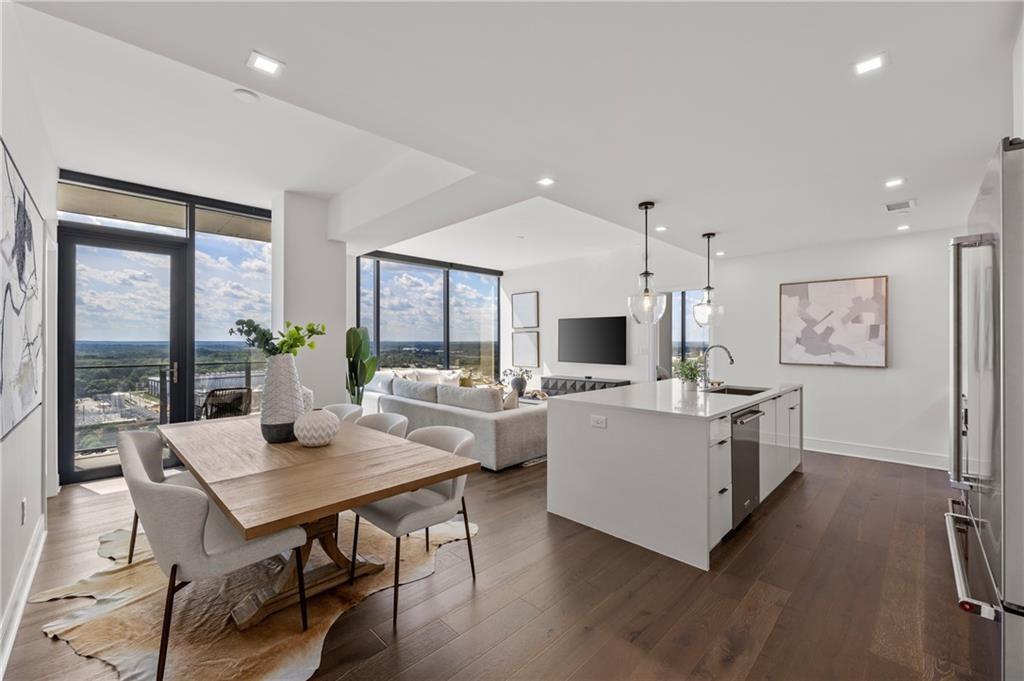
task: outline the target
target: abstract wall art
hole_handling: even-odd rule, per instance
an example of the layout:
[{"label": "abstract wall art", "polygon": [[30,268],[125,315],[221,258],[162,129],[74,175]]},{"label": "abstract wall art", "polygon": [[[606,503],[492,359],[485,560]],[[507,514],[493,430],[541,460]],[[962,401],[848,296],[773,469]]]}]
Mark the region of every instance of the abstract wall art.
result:
[{"label": "abstract wall art", "polygon": [[5,144],[0,140],[3,147],[2,186],[0,190],[0,252],[2,256],[0,267],[3,295],[2,311],[0,315],[0,437],[6,436],[14,427],[41,403],[43,350],[41,281],[42,276],[38,246],[42,241],[44,220]]},{"label": "abstract wall art", "polygon": [[888,276],[867,277],[790,283],[780,284],[780,319],[779,363],[787,364],[886,368],[888,364],[887,348],[888,336]]}]

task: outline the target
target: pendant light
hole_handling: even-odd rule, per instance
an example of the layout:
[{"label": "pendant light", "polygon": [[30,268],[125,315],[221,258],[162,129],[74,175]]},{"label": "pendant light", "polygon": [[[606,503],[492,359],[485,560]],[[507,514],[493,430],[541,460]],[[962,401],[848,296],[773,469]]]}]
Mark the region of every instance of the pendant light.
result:
[{"label": "pendant light", "polygon": [[643,201],[637,207],[644,212],[644,270],[639,276],[639,293],[627,297],[628,308],[633,319],[640,324],[652,324],[658,321],[664,314],[666,307],[666,295],[655,293],[651,288],[651,280],[653,276],[648,267],[648,212],[655,205],[653,201]]},{"label": "pendant light", "polygon": [[701,327],[706,327],[711,325],[714,317],[714,309],[712,297],[713,288],[710,283],[710,245],[711,241],[717,234],[710,232],[702,234],[702,238],[706,239],[707,251],[707,276],[706,285],[703,289],[703,296],[701,301],[693,306],[692,313],[694,321]]}]

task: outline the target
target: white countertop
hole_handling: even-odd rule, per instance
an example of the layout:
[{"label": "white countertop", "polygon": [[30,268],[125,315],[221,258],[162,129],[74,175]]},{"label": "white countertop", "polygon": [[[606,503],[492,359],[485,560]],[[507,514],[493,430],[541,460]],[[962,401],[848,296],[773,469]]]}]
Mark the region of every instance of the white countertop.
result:
[{"label": "white countertop", "polygon": [[[765,391],[751,396],[733,395],[684,389],[684,383],[679,379],[669,379],[656,382],[636,383],[621,387],[557,396],[549,399],[554,400],[580,402],[635,411],[654,412],[701,419],[712,419],[735,412],[780,394],[801,388],[801,384],[785,384],[777,386],[754,386],[769,388]],[[738,384],[729,384],[744,387]]]}]

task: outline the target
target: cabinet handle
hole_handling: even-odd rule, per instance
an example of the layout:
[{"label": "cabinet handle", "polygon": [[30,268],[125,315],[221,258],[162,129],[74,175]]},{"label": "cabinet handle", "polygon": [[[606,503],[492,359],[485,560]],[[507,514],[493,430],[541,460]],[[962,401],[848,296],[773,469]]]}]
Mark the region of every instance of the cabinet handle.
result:
[{"label": "cabinet handle", "polygon": [[718,491],[719,496],[720,495],[723,494],[728,491],[728,487],[724,487]]},{"label": "cabinet handle", "polygon": [[796,406],[792,406],[788,408],[791,411],[796,409],[798,407]]},{"label": "cabinet handle", "polygon": [[720,446],[725,444],[728,442],[728,438],[727,438],[720,441],[716,444],[716,446]]}]

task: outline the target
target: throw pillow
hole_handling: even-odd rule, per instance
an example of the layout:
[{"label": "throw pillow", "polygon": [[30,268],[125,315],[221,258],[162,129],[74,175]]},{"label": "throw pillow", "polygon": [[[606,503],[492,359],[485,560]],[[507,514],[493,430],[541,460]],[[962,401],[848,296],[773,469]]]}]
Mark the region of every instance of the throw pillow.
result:
[{"label": "throw pillow", "polygon": [[388,394],[392,394],[392,384],[395,378],[395,372],[388,370],[382,370],[376,372],[373,378],[365,387],[366,391]]},{"label": "throw pillow", "polygon": [[437,384],[425,383],[400,378],[396,378],[393,383],[393,393],[395,396],[429,402],[437,402]]},{"label": "throw pillow", "polygon": [[440,373],[437,369],[417,369],[415,380],[420,382],[436,384],[439,383]]},{"label": "throw pillow", "polygon": [[462,375],[462,371],[458,369],[453,370],[442,370],[438,372],[438,383],[442,385],[455,386],[460,386],[460,379]]},{"label": "throw pillow", "polygon": [[395,369],[394,372],[396,378],[400,378],[405,380],[416,381],[417,379],[417,369]]},{"label": "throw pillow", "polygon": [[503,404],[503,409],[508,410],[518,408],[519,404],[518,399],[518,394],[516,390],[510,390],[508,394],[504,397]]},{"label": "throw pillow", "polygon": [[503,409],[500,391],[490,389],[464,388],[455,386],[437,385],[437,403],[461,408],[484,412],[499,412]]}]

